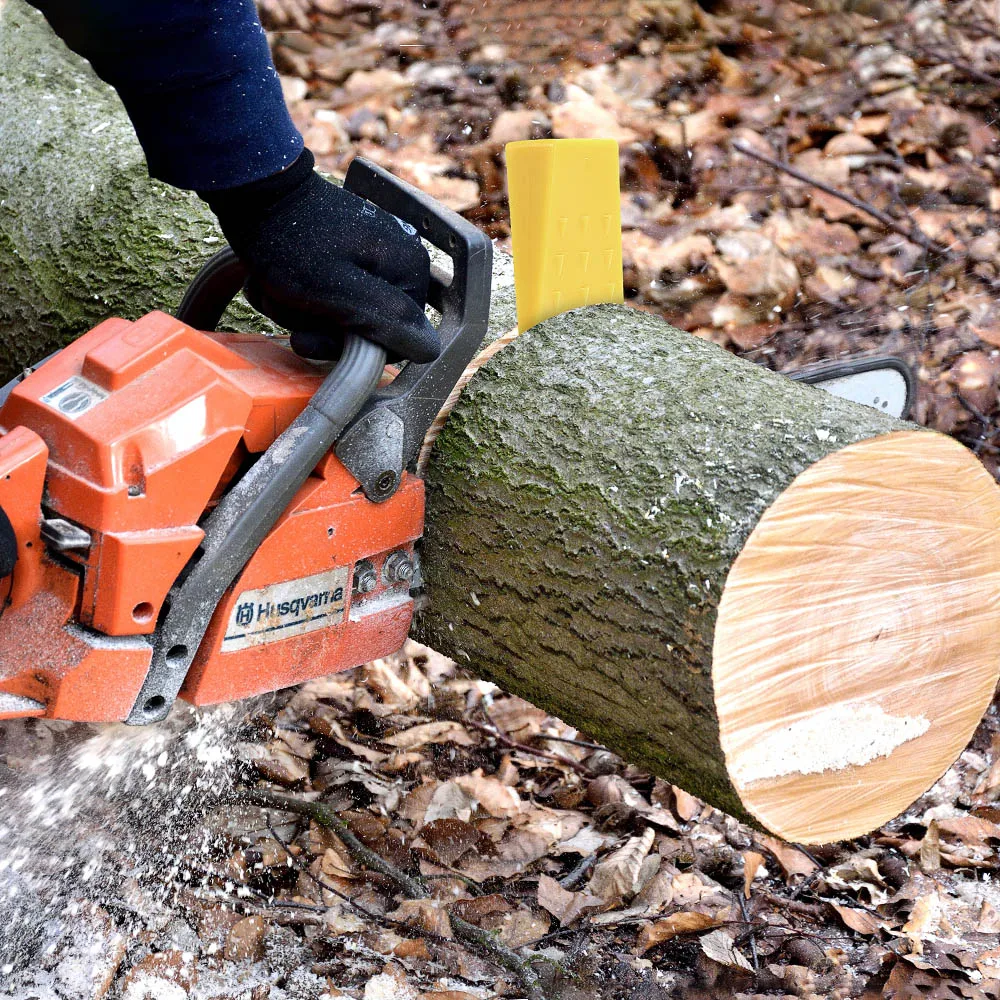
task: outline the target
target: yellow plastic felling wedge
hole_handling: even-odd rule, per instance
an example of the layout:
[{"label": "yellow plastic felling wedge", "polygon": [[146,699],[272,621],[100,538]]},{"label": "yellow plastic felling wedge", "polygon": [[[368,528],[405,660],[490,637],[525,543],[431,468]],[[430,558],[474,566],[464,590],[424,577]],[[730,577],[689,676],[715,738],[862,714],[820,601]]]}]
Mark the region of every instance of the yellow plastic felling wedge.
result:
[{"label": "yellow plastic felling wedge", "polygon": [[619,147],[616,140],[567,139],[510,142],[506,147],[518,321],[521,332],[557,314],[586,305],[624,301],[619,170]]}]

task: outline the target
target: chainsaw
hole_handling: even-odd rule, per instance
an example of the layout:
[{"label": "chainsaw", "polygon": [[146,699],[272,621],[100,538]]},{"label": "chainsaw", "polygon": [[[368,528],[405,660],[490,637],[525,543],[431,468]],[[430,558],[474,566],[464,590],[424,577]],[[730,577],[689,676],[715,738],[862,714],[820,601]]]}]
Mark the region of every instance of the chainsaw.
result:
[{"label": "chainsaw", "polygon": [[245,270],[228,246],[209,261],[190,286],[175,317],[154,311],[134,322],[111,317],[0,390],[0,719],[35,717],[142,725],[163,720],[178,697],[197,705],[242,699],[362,664],[400,649],[410,629],[418,570],[415,546],[423,531],[424,487],[414,463],[425,434],[485,337],[490,305],[492,244],[476,227],[371,163],[356,158],[344,186],[407,223],[452,260],[452,273],[433,267],[429,303],[440,315],[441,356],[432,363],[387,370],[382,348],[349,335],[337,365],[323,370],[293,354],[281,340],[261,334],[212,333],[245,280]]}]

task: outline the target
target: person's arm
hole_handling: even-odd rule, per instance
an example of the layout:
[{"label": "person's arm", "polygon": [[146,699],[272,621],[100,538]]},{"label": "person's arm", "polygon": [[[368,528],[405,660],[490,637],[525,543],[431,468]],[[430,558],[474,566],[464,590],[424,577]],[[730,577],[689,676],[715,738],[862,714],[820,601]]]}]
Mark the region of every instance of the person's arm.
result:
[{"label": "person's arm", "polygon": [[440,350],[438,335],[423,314],[429,279],[429,257],[415,231],[319,176],[287,109],[253,0],[28,0],[41,10],[55,31],[118,91],[144,149],[150,174],[174,186],[193,189],[211,205],[230,244],[249,269],[246,294],[254,305],[293,332],[292,347],[311,357],[335,356],[345,333],[357,333],[385,346],[392,358],[431,361]]},{"label": "person's arm", "polygon": [[151,175],[174,186],[206,191],[235,187],[276,173],[293,163],[303,148],[302,138],[290,118],[253,0],[31,0],[69,46],[89,60],[95,71],[119,93],[143,147]]}]

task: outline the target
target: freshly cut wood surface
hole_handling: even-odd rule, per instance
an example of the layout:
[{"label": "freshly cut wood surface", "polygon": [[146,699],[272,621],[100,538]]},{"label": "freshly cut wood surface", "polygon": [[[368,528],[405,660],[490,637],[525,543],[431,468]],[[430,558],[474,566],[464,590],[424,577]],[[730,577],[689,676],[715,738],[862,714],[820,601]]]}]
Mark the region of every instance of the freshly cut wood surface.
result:
[{"label": "freshly cut wood surface", "polygon": [[927,433],[903,431],[866,440],[832,453],[799,475],[762,516],[728,575],[720,603],[713,652],[713,676],[721,742],[731,780],[746,807],[762,824],[790,840],[814,844],[861,835],[904,810],[941,775],[966,745],[993,696],[1000,662],[1000,548],[995,541],[1000,519],[1000,490],[973,455],[951,439]]}]

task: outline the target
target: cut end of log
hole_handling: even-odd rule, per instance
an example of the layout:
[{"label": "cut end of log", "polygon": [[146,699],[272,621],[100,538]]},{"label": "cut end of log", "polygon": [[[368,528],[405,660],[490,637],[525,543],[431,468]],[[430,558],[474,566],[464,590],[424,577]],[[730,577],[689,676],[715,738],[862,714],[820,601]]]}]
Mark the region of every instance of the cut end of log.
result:
[{"label": "cut end of log", "polygon": [[904,431],[871,438],[832,453],[799,475],[764,514],[729,573],[720,603],[713,652],[713,678],[721,741],[730,778],[747,809],[766,827],[792,842],[818,843],[847,839],[869,832],[906,809],[936,781],[964,749],[992,699],[1000,672],[1000,548],[995,541],[1000,519],[1000,489],[970,451],[949,438],[920,431]]}]

